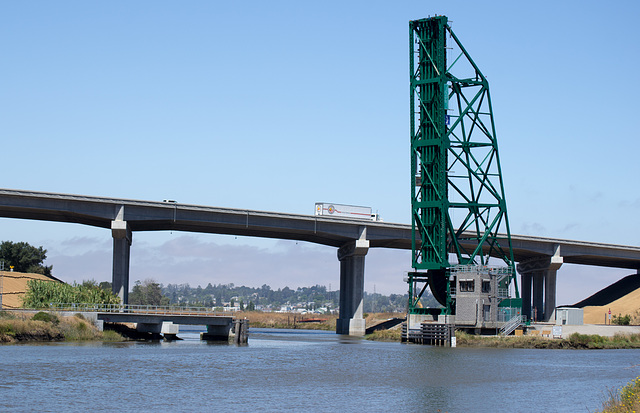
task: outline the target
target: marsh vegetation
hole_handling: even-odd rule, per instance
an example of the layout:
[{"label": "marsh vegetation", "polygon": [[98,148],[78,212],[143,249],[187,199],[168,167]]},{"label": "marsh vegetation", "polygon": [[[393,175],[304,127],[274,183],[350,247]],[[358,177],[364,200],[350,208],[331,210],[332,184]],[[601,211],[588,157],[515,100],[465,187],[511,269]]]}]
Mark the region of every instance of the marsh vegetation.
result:
[{"label": "marsh vegetation", "polygon": [[1,311],[0,316],[0,343],[9,343],[39,341],[124,341],[123,337],[114,331],[100,331],[80,314],[68,317],[60,317],[55,314],[46,312],[39,312],[32,316],[26,314]]}]

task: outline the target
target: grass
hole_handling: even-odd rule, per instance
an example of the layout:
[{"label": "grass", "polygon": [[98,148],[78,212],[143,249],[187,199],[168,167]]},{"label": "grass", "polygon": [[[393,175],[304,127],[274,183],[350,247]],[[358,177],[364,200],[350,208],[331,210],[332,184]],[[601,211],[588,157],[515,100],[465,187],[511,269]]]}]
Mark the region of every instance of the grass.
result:
[{"label": "grass", "polygon": [[[272,328],[295,329],[331,330],[335,330],[337,315],[331,315],[309,314],[304,315],[292,313],[283,313],[252,311],[235,312],[234,314],[238,319],[245,318],[249,320],[250,327],[255,328]],[[324,320],[315,322],[304,322],[309,319]]]},{"label": "grass", "polygon": [[101,332],[91,323],[82,317],[75,316],[67,317],[59,317],[54,314],[40,313],[30,319],[23,314],[18,315],[6,312],[0,312],[0,343],[8,343],[38,341],[124,341],[123,337],[116,332],[108,331]]},{"label": "grass", "polygon": [[[234,315],[238,318],[245,318],[249,320],[250,327],[257,328],[305,329],[335,331],[338,316],[334,314],[307,314],[303,315],[294,313],[284,313],[253,311],[234,312]],[[398,317],[399,313],[373,313],[364,315],[367,327],[394,317]],[[323,321],[304,322],[311,319]],[[396,340],[400,341],[400,336],[398,332]]]},{"label": "grass", "polygon": [[[640,335],[628,335],[618,334],[611,338],[594,335],[584,335],[576,333],[566,339],[552,339],[544,337],[530,335],[501,337],[503,336],[475,336],[457,330],[456,335],[457,346],[462,347],[526,348],[553,349],[623,349],[640,348]],[[250,327],[259,328],[274,328],[307,329],[335,331],[337,315],[325,315],[264,312],[258,311],[235,312],[236,317],[249,319]],[[368,340],[401,342],[401,332],[400,327],[388,330],[380,330],[366,336]],[[374,313],[365,315],[367,325],[370,326],[393,317],[398,317],[397,313]],[[311,318],[325,320],[320,322],[303,322]]]},{"label": "grass", "polygon": [[400,342],[401,340],[401,329],[397,328],[393,328],[395,329],[381,330],[375,331],[370,334],[365,336],[366,339],[375,341],[379,341]]},{"label": "grass", "polygon": [[623,413],[640,412],[640,377],[637,377],[617,392],[612,391],[608,400],[603,403],[603,408],[602,413]]},{"label": "grass", "polygon": [[59,341],[63,338],[55,326],[51,323],[34,320],[10,319],[4,318],[0,320],[0,343],[8,343],[18,341],[29,341],[41,339],[43,341]]},{"label": "grass", "polygon": [[458,331],[456,333],[456,345],[460,347],[485,347],[508,348],[529,348],[552,349],[625,349],[640,348],[640,335],[636,334],[617,334],[612,337],[605,337],[597,335],[587,335],[575,333],[566,339],[553,339],[536,336],[510,336],[506,337],[496,336],[477,336]]}]

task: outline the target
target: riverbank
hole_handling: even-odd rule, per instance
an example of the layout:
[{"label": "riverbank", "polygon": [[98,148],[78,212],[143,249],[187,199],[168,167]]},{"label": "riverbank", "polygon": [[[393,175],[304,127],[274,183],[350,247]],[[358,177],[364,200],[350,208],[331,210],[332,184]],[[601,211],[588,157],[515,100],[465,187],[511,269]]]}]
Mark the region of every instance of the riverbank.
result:
[{"label": "riverbank", "polygon": [[22,314],[17,314],[5,311],[0,311],[0,343],[50,342],[65,341],[125,341],[121,335],[113,331],[101,331],[79,314],[73,316],[59,317],[54,314],[41,312],[33,316]]},{"label": "riverbank", "polygon": [[[308,314],[286,313],[267,312],[255,311],[243,311],[233,313],[238,319],[245,318],[249,321],[250,328],[273,328],[296,329],[309,329],[316,330],[335,331],[338,316],[334,314]],[[364,315],[367,326],[371,326],[395,317],[404,315],[395,313],[368,313]]]},{"label": "riverbank", "polygon": [[[557,339],[532,335],[518,336],[484,336],[468,334],[461,331],[456,331],[456,347],[463,347],[513,348],[532,349],[640,349],[640,334],[616,334],[611,337],[575,333],[564,339]],[[396,342],[401,341],[401,329],[391,329],[378,331],[364,337],[370,340]]]},{"label": "riverbank", "polygon": [[[64,341],[124,341],[123,336],[115,331],[100,331],[80,314],[69,316],[59,316],[53,313],[41,313],[35,316],[24,314],[2,311],[0,315],[0,343]],[[640,334],[616,334],[610,337],[574,333],[565,339],[554,339],[536,335],[514,336],[478,336],[456,331],[456,347],[478,347],[544,349],[635,349],[640,348]],[[248,319],[251,328],[301,329],[335,331],[337,316],[333,315],[282,313],[268,313],[256,311],[235,312],[235,317]],[[374,341],[401,342],[401,330],[398,326],[388,330],[380,330],[365,336],[365,339]],[[370,326],[397,316],[394,312],[366,314],[366,323]]]},{"label": "riverbank", "polygon": [[509,336],[505,337],[499,336],[477,336],[458,331],[456,333],[456,345],[460,347],[482,347],[505,348],[551,349],[635,349],[640,348],[640,335],[636,334],[617,334],[612,337],[605,337],[598,335],[590,335],[575,333],[565,339],[558,339],[536,336]]},{"label": "riverbank", "polygon": [[311,314],[283,313],[253,311],[240,311],[233,314],[239,319],[248,319],[250,328],[266,328],[289,329],[300,329],[323,330],[328,331],[335,330],[336,326],[337,315]]},{"label": "riverbank", "polygon": [[[640,348],[640,334],[630,334],[616,333],[609,337],[603,335],[574,333],[563,339],[555,339],[538,335],[512,336],[505,337],[499,336],[477,336],[458,331],[456,335],[456,346],[461,347],[525,348],[530,349],[627,349]],[[337,315],[330,315],[283,313],[253,311],[235,312],[236,317],[249,319],[250,328],[312,329],[316,330],[335,331]],[[379,330],[365,336],[365,339],[374,341],[401,342],[401,328],[398,326],[388,330]],[[399,315],[395,313],[372,313],[365,315],[366,325],[371,326]]]}]

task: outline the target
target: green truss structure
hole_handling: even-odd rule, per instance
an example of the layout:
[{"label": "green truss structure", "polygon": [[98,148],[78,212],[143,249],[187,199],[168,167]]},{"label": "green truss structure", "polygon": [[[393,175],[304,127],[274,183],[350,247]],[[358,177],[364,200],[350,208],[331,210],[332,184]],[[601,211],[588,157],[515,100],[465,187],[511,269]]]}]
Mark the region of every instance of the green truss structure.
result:
[{"label": "green truss structure", "polygon": [[[447,313],[452,314],[452,300],[449,293],[449,269],[457,265],[488,265],[489,257],[499,258],[515,274],[509,226],[488,82],[450,27],[446,16],[438,16],[410,22],[410,105],[412,220],[413,242],[412,248],[414,272],[409,273],[410,299],[409,311],[419,312],[419,301],[428,283],[437,300],[444,305]],[[425,283],[418,293],[417,282]],[[513,274],[506,282],[516,281]],[[447,37],[453,40],[447,45]]]}]

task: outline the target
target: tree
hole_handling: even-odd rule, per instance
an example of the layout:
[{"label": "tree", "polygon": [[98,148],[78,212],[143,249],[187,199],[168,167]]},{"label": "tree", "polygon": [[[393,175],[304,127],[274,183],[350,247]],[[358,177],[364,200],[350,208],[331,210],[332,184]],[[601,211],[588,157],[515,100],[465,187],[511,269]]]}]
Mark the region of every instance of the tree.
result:
[{"label": "tree", "polygon": [[100,288],[106,291],[111,292],[112,290],[112,283],[107,281],[104,281],[99,283],[99,288]]},{"label": "tree", "polygon": [[46,250],[41,246],[37,248],[32,246],[25,242],[20,242],[14,243],[10,241],[3,241],[0,245],[0,260],[4,260],[5,264],[5,268],[13,265],[15,272],[36,273],[51,276],[52,266],[45,266],[44,262],[46,258]]},{"label": "tree", "polygon": [[169,305],[169,298],[162,295],[162,286],[153,280],[151,279],[146,279],[142,284],[139,280],[135,280],[135,284],[129,297],[129,304],[136,305]]}]

